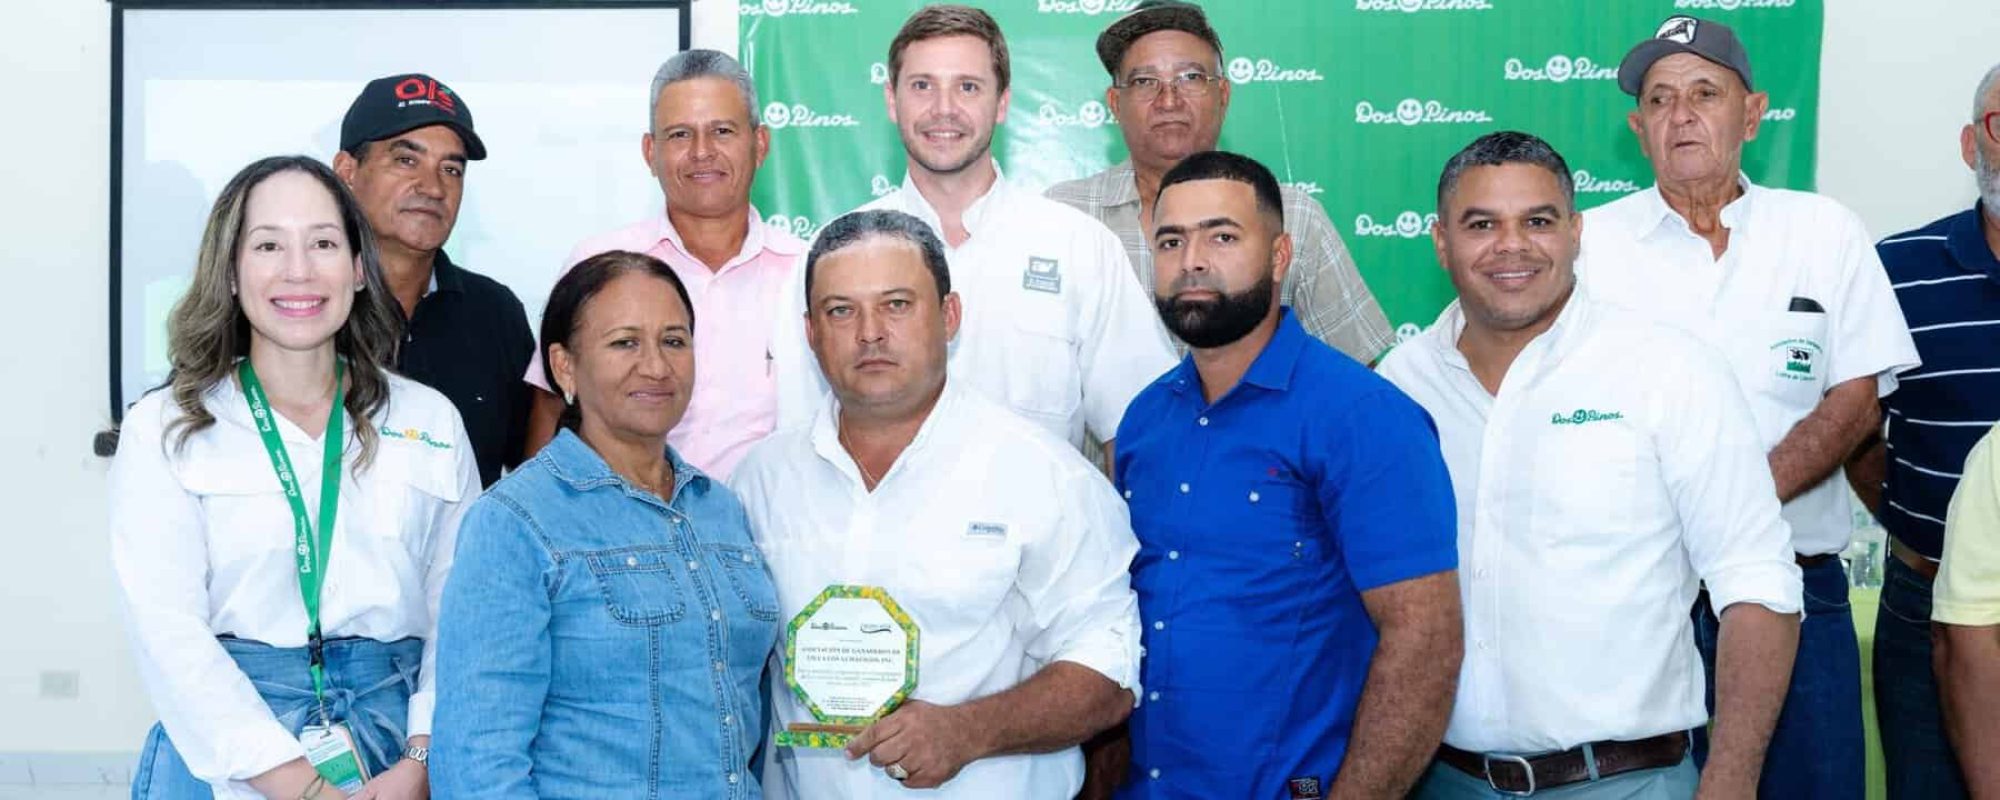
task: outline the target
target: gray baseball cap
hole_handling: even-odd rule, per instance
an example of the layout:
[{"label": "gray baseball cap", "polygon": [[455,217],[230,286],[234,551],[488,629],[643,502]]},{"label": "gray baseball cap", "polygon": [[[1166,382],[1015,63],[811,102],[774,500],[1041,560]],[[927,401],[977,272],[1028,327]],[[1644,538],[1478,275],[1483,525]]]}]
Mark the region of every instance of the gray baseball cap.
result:
[{"label": "gray baseball cap", "polygon": [[1624,58],[1618,69],[1618,86],[1626,93],[1636,97],[1642,92],[1645,73],[1659,59],[1678,53],[1691,53],[1738,73],[1747,90],[1752,87],[1751,70],[1748,55],[1738,38],[1729,27],[1720,23],[1688,16],[1677,15],[1666,19],[1653,37],[1634,46]]}]

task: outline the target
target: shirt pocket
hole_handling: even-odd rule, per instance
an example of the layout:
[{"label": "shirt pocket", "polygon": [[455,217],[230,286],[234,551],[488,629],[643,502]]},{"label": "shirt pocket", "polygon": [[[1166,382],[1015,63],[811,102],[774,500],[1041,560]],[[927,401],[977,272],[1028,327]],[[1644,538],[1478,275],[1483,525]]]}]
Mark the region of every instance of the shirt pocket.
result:
[{"label": "shirt pocket", "polygon": [[686,607],[677,571],[683,561],[674,549],[666,547],[647,546],[619,548],[589,552],[582,557],[600,587],[607,612],[616,623],[632,627],[653,627],[677,622],[685,616]]},{"label": "shirt pocket", "polygon": [[[1764,315],[1753,322],[1754,335],[1746,346],[1754,347],[1739,364],[1739,379],[1757,407],[1803,412],[1815,407],[1826,389],[1830,360],[1826,345],[1829,317],[1823,312],[1786,311]],[[1789,413],[1781,416],[1787,425],[1801,414]]]},{"label": "shirt pocket", "polygon": [[[202,507],[209,563],[220,572],[232,564],[261,563],[276,553],[290,560],[295,534],[291,509],[284,497],[268,457],[259,452],[256,457],[209,456],[189,458],[178,472],[182,484]],[[310,508],[308,512],[317,515],[317,508]]]},{"label": "shirt pocket", "polygon": [[1065,429],[1081,404],[1082,380],[1076,344],[1063,317],[1067,309],[1059,306],[1026,309],[1013,322],[1014,339],[1005,346],[1005,404],[1041,424],[1057,423]]},{"label": "shirt pocket", "polygon": [[344,528],[392,541],[420,564],[428,561],[430,543],[448,508],[462,500],[455,459],[450,451],[414,452],[402,443],[378,441],[375,459],[356,479],[368,502],[367,506],[356,510],[360,517]]},{"label": "shirt pocket", "polygon": [[709,544],[705,547],[712,562],[718,565],[727,585],[744,609],[753,619],[775,621],[779,615],[776,591],[770,572],[762,556],[755,547],[723,544]]},{"label": "shirt pocket", "polygon": [[1629,529],[1636,513],[1652,513],[1646,509],[1634,508],[1652,494],[1639,492],[1642,463],[1642,434],[1619,420],[1602,420],[1579,423],[1549,424],[1551,428],[1537,437],[1533,472],[1516,478],[1527,483],[1525,490],[1533,503],[1533,537],[1554,546],[1547,551],[1550,558],[1560,558],[1567,552],[1577,555],[1592,552],[1590,548],[1565,552],[1562,546],[1604,541],[1607,534]]}]

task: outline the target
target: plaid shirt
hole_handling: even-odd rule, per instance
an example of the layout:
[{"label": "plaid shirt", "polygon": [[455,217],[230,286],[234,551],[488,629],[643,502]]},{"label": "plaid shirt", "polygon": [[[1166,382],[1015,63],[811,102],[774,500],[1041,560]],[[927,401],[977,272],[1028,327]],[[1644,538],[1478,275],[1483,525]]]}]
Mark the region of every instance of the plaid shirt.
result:
[{"label": "plaid shirt", "polygon": [[[1281,188],[1286,229],[1294,239],[1294,259],[1281,289],[1281,302],[1290,307],[1308,333],[1365,365],[1372,362],[1394,343],[1394,335],[1379,305],[1358,272],[1340,236],[1320,205],[1308,196],[1288,186]],[[1153,257],[1140,225],[1141,206],[1132,163],[1128,160],[1092,176],[1056,184],[1045,195],[1098,219],[1118,236],[1149,296],[1155,288]],[[1184,354],[1186,345],[1176,340],[1176,348]]]}]

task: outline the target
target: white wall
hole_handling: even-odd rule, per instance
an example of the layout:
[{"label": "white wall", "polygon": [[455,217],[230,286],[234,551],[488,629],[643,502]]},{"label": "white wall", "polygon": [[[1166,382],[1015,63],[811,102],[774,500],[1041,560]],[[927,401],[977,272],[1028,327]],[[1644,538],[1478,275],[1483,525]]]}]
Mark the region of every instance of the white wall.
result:
[{"label": "white wall", "polygon": [[[106,283],[109,5],[101,0],[10,0],[0,12],[0,95],[10,124],[0,125],[0,258],[6,272],[0,301],[0,373],[9,376],[10,390],[0,394],[0,509],[0,543],[7,557],[0,560],[0,753],[133,751],[152,714],[131,670],[114,604],[105,548],[103,462],[89,454],[90,435],[106,423]],[[1820,188],[1858,209],[1877,235],[1906,228],[1967,205],[1972,195],[1968,173],[1957,158],[1955,138],[1968,113],[1972,86],[1986,66],[2000,57],[2000,18],[1988,0],[1828,0],[1820,158]],[[694,43],[734,52],[737,24],[735,0],[696,0]],[[78,694],[72,699],[41,698],[44,672],[76,674]],[[0,756],[0,786],[8,782],[8,760]]]},{"label": "white wall", "polygon": [[1878,238],[1922,225],[1934,219],[1970,207],[1976,194],[1971,174],[1959,156],[1958,135],[1971,116],[1972,96],[1979,78],[2000,59],[2000,7],[1991,0],[1828,0],[1822,61],[1818,169],[1818,189],[1855,209]]}]

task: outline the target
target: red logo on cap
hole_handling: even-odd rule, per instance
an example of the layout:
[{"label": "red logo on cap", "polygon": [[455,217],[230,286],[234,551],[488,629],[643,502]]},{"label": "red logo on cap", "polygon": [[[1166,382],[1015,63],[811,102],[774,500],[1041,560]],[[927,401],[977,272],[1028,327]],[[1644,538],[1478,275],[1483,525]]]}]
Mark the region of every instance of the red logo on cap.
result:
[{"label": "red logo on cap", "polygon": [[414,102],[424,102],[435,106],[442,110],[455,116],[457,112],[455,102],[449,89],[441,86],[433,79],[410,77],[397,84],[394,90],[397,98],[404,106]]}]

